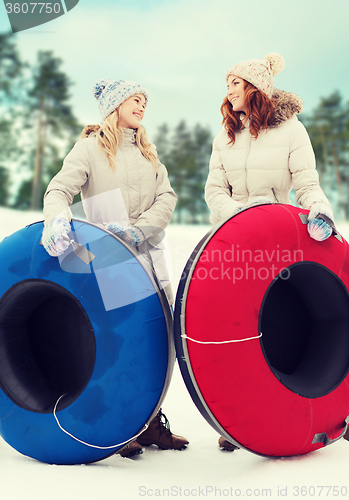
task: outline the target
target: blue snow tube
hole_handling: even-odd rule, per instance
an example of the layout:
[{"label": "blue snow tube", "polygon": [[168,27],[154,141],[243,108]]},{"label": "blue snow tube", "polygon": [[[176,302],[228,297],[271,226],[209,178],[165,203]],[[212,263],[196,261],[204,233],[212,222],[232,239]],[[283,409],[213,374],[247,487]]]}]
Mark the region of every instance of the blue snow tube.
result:
[{"label": "blue snow tube", "polygon": [[4,239],[0,245],[0,434],[7,443],[23,454],[50,464],[69,464],[88,463],[102,459],[114,453],[141,431],[156,413],[164,397],[171,377],[175,356],[172,341],[172,315],[164,293],[160,288],[152,271],[137,253],[116,237],[89,223],[73,220],[72,225],[74,239],[82,249],[87,248],[94,257],[90,264],[81,260],[71,245],[61,258],[50,257],[40,243],[43,222],[32,224]]}]

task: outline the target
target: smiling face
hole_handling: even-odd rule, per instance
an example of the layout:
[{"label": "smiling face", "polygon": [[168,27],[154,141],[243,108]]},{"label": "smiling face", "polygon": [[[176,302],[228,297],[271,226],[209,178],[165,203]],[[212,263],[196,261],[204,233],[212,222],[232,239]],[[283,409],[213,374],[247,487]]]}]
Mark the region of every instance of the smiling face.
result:
[{"label": "smiling face", "polygon": [[119,110],[119,123],[122,128],[129,128],[136,129],[139,127],[144,116],[145,108],[145,98],[143,94],[135,94],[126,100],[120,105]]},{"label": "smiling face", "polygon": [[229,101],[232,105],[234,112],[242,112],[246,114],[245,103],[245,99],[244,80],[234,75],[230,75],[227,82],[227,97]]}]

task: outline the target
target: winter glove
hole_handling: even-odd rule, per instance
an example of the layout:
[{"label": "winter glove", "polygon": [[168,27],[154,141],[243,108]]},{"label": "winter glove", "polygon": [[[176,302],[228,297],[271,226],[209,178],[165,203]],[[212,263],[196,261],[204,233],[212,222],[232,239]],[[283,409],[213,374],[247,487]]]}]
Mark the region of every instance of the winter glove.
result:
[{"label": "winter glove", "polygon": [[[323,203],[317,203],[319,202],[315,203],[311,206],[310,211],[308,215],[308,223],[316,218],[323,218],[325,221],[327,217],[333,225],[333,223],[334,218],[333,215],[331,208],[327,205]],[[326,217],[321,217],[324,216]]]},{"label": "winter glove", "polygon": [[312,238],[317,241],[323,241],[327,239],[331,236],[332,232],[332,227],[323,219],[319,217],[320,218],[315,218],[309,222],[308,221],[307,228],[308,232],[311,238]]},{"label": "winter glove", "polygon": [[310,236],[317,241],[323,241],[329,238],[334,230],[334,235],[336,232],[333,220],[333,214],[331,208],[327,204],[316,202],[311,207],[310,211],[308,215],[308,223],[307,228]]},{"label": "winter glove", "polygon": [[71,227],[69,221],[62,217],[60,218],[56,218],[50,221],[44,228],[42,235],[42,243],[45,249],[49,254],[51,256],[56,257],[64,253],[64,252],[68,247],[70,243],[64,239],[71,231]]},{"label": "winter glove", "polygon": [[111,222],[106,224],[106,229],[119,237],[124,241],[129,244],[133,246],[140,246],[144,242],[145,238],[144,233],[139,228],[135,226],[131,227],[125,227],[115,222]]}]

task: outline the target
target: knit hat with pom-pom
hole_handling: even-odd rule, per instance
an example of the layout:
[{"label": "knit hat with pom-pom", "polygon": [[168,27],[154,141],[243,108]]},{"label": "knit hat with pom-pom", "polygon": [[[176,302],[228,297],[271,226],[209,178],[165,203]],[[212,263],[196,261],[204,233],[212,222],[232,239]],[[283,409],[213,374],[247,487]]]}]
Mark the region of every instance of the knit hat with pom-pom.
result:
[{"label": "knit hat with pom-pom", "polygon": [[226,74],[226,82],[231,74],[241,78],[249,82],[259,90],[264,92],[270,99],[274,89],[273,78],[275,75],[282,71],[285,66],[285,62],[283,58],[280,54],[273,52],[274,53],[269,53],[262,59],[254,59],[234,64],[228,71]]},{"label": "knit hat with pom-pom", "polygon": [[98,102],[103,121],[107,117],[121,104],[130,97],[136,94],[143,94],[145,98],[145,102],[147,103],[149,95],[146,89],[142,86],[132,81],[116,80],[100,80],[93,86],[93,93]]}]

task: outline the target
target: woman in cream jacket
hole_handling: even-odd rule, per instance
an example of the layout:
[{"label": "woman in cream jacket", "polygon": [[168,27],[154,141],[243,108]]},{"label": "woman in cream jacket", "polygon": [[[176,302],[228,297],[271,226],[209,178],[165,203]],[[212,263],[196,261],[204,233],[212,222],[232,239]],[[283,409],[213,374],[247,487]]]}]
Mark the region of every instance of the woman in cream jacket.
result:
[{"label": "woman in cream jacket", "polygon": [[[208,178],[205,189],[205,199],[211,211],[210,221],[215,224],[233,216],[243,208],[265,203],[275,203],[292,204],[289,195],[292,187],[295,191],[297,203],[309,211],[307,228],[310,236],[319,241],[327,239],[331,234],[334,227],[332,209],[320,186],[312,146],[305,128],[296,115],[301,112],[303,103],[299,97],[290,93],[274,89],[273,78],[285,65],[283,58],[278,53],[270,53],[265,58],[245,61],[233,65],[226,74],[227,94],[221,107],[223,118],[223,128],[214,141]],[[220,436],[219,443],[221,449],[229,451],[236,450],[235,446]]]},{"label": "woman in cream jacket", "polygon": [[[148,142],[144,129],[141,125],[148,97],[146,89],[134,82],[119,80],[101,80],[94,86],[94,95],[98,102],[103,120],[101,125],[87,126],[84,130],[80,139],[65,159],[61,170],[48,185],[44,199],[45,226],[43,231],[42,242],[48,253],[53,257],[57,257],[67,249],[70,243],[66,238],[71,230],[70,222],[71,216],[70,207],[76,194],[81,193],[82,202],[87,220],[115,234],[129,244],[134,246],[153,268],[168,297],[169,303],[173,301],[162,243],[164,232],[172,217],[176,202],[176,196],[170,184],[165,166],[160,163],[154,146]],[[188,443],[186,439],[171,433],[167,419],[160,409],[145,431],[135,440],[118,452],[125,458],[141,452],[143,446],[155,444],[161,449],[184,449]]]},{"label": "woman in cream jacket", "polygon": [[[228,71],[226,77],[228,90],[221,109],[223,116],[223,128],[214,141],[209,173],[205,190],[206,201],[211,211],[210,221],[214,224],[236,214],[240,209],[252,205],[266,202],[291,204],[289,196],[292,187],[295,190],[297,201],[303,208],[310,210],[308,228],[309,234],[316,239],[323,240],[330,236],[332,231],[328,224],[333,224],[333,214],[329,203],[320,186],[312,147],[305,128],[296,115],[301,112],[303,103],[299,97],[290,93],[274,89],[272,77],[284,68],[284,60],[279,54],[273,53],[268,55],[263,59],[256,59],[235,64]],[[327,223],[321,216],[325,216]]]}]

